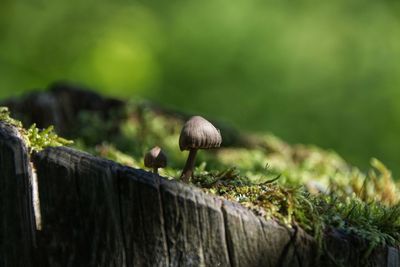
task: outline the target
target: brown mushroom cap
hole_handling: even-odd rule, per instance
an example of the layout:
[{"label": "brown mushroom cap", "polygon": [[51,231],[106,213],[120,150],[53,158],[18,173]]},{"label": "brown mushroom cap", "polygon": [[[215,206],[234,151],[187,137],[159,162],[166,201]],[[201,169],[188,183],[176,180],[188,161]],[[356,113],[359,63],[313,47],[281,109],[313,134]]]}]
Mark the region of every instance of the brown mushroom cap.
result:
[{"label": "brown mushroom cap", "polygon": [[222,140],[219,130],[214,127],[210,122],[200,116],[193,116],[186,122],[182,129],[179,140],[180,151],[186,150],[195,149],[207,149],[220,147]]},{"label": "brown mushroom cap", "polygon": [[162,168],[166,167],[167,163],[167,158],[165,154],[161,149],[161,148],[157,146],[153,148],[148,152],[146,153],[144,159],[144,163],[145,167],[152,168]]}]

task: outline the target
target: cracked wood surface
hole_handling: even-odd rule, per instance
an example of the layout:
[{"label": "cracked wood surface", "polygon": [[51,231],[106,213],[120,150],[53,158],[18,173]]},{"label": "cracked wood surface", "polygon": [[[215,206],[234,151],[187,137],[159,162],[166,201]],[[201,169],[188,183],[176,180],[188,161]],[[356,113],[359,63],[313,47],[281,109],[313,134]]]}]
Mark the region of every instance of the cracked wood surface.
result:
[{"label": "cracked wood surface", "polygon": [[33,207],[31,203],[30,176],[30,171],[27,150],[17,130],[0,123],[0,266],[31,266],[31,261],[35,239],[34,230],[35,224],[33,216]]},{"label": "cracked wood surface", "polygon": [[399,250],[395,248],[382,248],[374,251],[366,262],[361,262],[362,256],[357,247],[363,245],[335,232],[328,235],[329,256],[323,256],[318,263],[316,242],[300,228],[287,228],[271,220],[267,221],[238,204],[209,195],[194,187],[174,181],[170,181],[152,173],[122,166],[110,161],[94,157],[89,154],[68,148],[49,148],[31,157],[37,172],[42,219],[42,231],[35,230],[29,183],[30,176],[29,159],[26,149],[14,128],[0,124],[0,208],[2,215],[0,222],[0,266],[193,266],[337,266],[399,266]]}]

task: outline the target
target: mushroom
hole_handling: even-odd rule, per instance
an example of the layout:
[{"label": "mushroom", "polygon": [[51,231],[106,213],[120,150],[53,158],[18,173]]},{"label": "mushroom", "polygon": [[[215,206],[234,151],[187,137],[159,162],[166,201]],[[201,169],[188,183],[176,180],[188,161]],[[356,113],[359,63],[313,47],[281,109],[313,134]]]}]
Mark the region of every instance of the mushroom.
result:
[{"label": "mushroom", "polygon": [[222,138],[219,130],[213,126],[210,122],[200,116],[193,116],[186,122],[182,129],[179,140],[180,151],[189,150],[189,155],[184,168],[181,175],[181,179],[185,182],[188,182],[193,175],[193,171],[195,163],[195,159],[196,155],[198,149],[206,149],[217,148],[221,146]]},{"label": "mushroom", "polygon": [[158,174],[158,168],[162,168],[166,167],[167,163],[167,158],[165,154],[161,149],[160,147],[156,146],[146,153],[144,159],[144,163],[145,167],[152,168],[154,173]]}]

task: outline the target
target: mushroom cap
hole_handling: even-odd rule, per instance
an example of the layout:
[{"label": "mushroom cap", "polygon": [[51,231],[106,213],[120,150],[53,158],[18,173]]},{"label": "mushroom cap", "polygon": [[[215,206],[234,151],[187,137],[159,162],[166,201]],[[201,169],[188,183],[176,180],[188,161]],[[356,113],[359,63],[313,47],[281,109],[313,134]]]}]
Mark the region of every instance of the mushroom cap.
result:
[{"label": "mushroom cap", "polygon": [[207,149],[220,147],[222,140],[222,138],[219,130],[213,126],[210,122],[200,116],[193,116],[186,122],[182,129],[179,140],[180,151],[194,149]]},{"label": "mushroom cap", "polygon": [[166,167],[167,163],[167,157],[160,147],[156,146],[146,153],[144,159],[144,163],[145,167],[152,168],[162,168]]}]

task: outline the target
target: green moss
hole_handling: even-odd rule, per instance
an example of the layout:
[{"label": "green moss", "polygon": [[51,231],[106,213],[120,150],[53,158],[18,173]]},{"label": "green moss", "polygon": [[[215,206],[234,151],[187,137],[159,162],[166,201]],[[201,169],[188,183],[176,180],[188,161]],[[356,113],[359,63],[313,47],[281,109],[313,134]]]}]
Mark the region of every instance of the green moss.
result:
[{"label": "green moss", "polygon": [[54,132],[54,127],[50,126],[45,129],[38,129],[34,123],[29,129],[25,129],[20,121],[13,119],[10,115],[10,113],[7,107],[0,107],[0,121],[6,123],[15,127],[18,129],[28,148],[30,153],[34,152],[38,152],[49,146],[61,146],[66,145],[74,143],[59,136]]},{"label": "green moss", "polygon": [[7,107],[0,106],[0,121],[16,127],[20,129],[22,128],[22,124],[21,122],[10,117],[10,113]]}]

